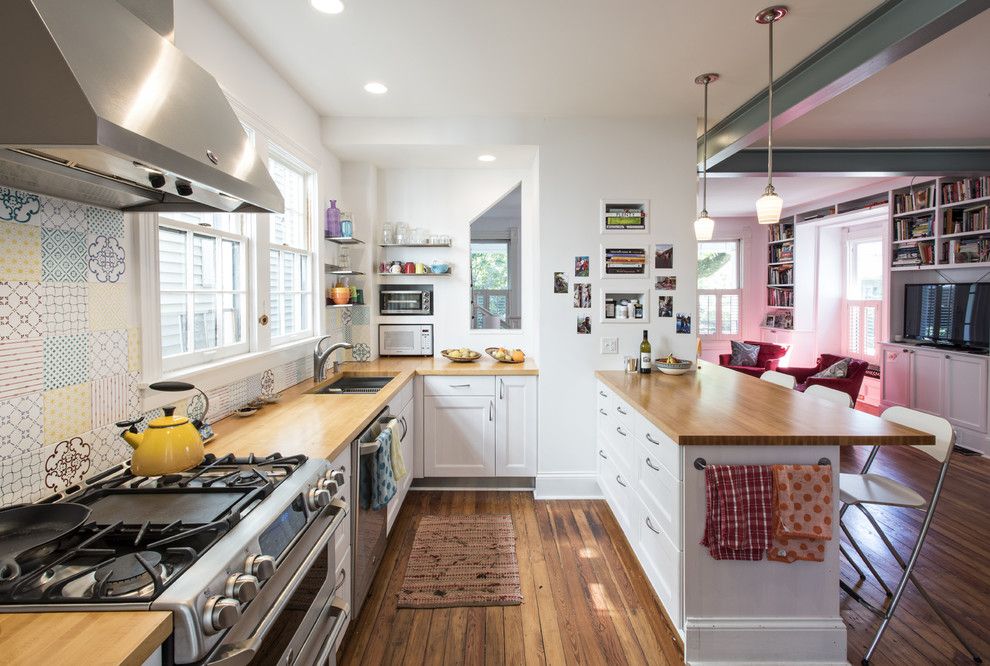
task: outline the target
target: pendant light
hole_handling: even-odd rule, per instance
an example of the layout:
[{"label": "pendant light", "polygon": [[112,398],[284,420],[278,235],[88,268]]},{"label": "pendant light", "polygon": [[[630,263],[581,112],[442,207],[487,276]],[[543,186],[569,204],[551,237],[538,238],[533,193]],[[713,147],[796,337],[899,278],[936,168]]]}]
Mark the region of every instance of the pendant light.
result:
[{"label": "pendant light", "polygon": [[773,169],[773,146],[772,142],[773,126],[773,30],[774,24],[788,14],[787,6],[773,6],[763,10],[756,15],[756,23],[769,26],[769,74],[768,97],[768,182],[763,195],[757,200],[756,204],[758,223],[766,225],[779,223],[783,202],[782,198],[775,191],[772,183]]},{"label": "pendant light", "polygon": [[707,209],[707,167],[708,127],[708,85],[718,80],[719,75],[715,73],[707,73],[696,77],[695,84],[704,85],[704,110],[703,159],[702,211],[694,223],[695,240],[702,241],[712,240],[714,228],[714,222],[709,216]]}]

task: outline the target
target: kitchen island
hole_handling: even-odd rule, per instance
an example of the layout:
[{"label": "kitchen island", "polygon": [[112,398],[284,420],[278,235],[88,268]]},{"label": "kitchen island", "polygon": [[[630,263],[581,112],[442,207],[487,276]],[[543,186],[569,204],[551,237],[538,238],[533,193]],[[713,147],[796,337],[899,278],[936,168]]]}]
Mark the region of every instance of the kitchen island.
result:
[{"label": "kitchen island", "polygon": [[[823,563],[715,560],[700,543],[705,527],[705,464],[814,464],[825,458],[838,471],[839,447],[851,445],[932,445],[933,437],[702,361],[698,370],[681,376],[600,371],[596,373],[598,484],[636,553],[667,614],[680,635],[688,663],[733,662],[846,663],[846,630],[839,612],[839,532],[827,543]],[[838,525],[839,503],[834,501],[832,523]],[[833,497],[838,497],[838,474],[833,474]]]}]

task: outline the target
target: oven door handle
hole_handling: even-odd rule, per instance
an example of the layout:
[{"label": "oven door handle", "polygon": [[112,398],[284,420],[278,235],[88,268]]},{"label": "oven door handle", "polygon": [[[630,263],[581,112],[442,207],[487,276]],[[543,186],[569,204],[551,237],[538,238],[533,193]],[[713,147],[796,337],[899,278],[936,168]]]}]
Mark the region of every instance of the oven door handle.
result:
[{"label": "oven door handle", "polygon": [[278,617],[287,605],[311,567],[319,557],[326,555],[326,547],[336,531],[344,521],[346,514],[346,504],[339,499],[333,499],[328,507],[339,509],[338,513],[273,604],[270,612],[266,615],[252,635],[246,639],[222,648],[218,658],[208,663],[212,666],[243,666],[251,662]]},{"label": "oven door handle", "polygon": [[369,443],[364,443],[360,444],[359,449],[359,455],[363,456],[372,454],[378,451],[380,447],[380,442],[376,440]]},{"label": "oven door handle", "polygon": [[318,657],[314,663],[322,665],[327,662],[331,651],[336,643],[350,614],[350,605],[344,600],[339,597],[334,597],[324,610],[325,615],[322,616],[318,622],[322,623],[325,619],[329,619],[333,612],[337,610],[337,618],[333,628],[324,641],[319,651]]}]

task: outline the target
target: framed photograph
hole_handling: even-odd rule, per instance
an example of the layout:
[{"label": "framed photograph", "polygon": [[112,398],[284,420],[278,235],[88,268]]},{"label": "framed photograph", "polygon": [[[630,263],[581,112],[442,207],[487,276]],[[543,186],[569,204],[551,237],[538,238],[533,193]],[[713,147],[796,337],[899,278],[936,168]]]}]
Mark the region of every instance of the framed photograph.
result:
[{"label": "framed photograph", "polygon": [[661,270],[673,270],[673,244],[656,244],[654,252],[654,268]]},{"label": "framed photograph", "polygon": [[553,276],[554,292],[559,294],[563,293],[564,294],[569,293],[568,284],[566,276],[564,272],[554,272]]},{"label": "framed photograph", "polygon": [[627,245],[623,246],[601,246],[601,278],[632,278],[648,276],[648,248],[644,246]]},{"label": "framed photograph", "polygon": [[575,277],[589,277],[590,261],[589,256],[575,256],[575,262],[574,273]]},{"label": "framed photograph", "polygon": [[665,317],[669,318],[673,316],[673,296],[661,296],[658,297],[658,317],[664,318]]},{"label": "framed photograph", "polygon": [[775,315],[771,313],[766,313],[764,321],[764,327],[771,328],[775,327],[776,321]]},{"label": "framed photograph", "polygon": [[670,275],[666,275],[664,276],[657,276],[654,289],[659,290],[671,291],[676,290],[676,276]]},{"label": "framed photograph", "polygon": [[649,234],[649,199],[602,199],[600,205],[601,233],[628,233]]},{"label": "framed photograph", "polygon": [[676,318],[676,334],[691,334],[691,315],[688,313],[677,313]]},{"label": "framed photograph", "polygon": [[579,334],[590,334],[592,329],[592,324],[590,316],[584,316],[578,315],[577,318],[576,332]]},{"label": "framed photograph", "polygon": [[574,290],[574,294],[573,296],[575,308],[591,308],[591,283],[576,283],[573,284]]}]

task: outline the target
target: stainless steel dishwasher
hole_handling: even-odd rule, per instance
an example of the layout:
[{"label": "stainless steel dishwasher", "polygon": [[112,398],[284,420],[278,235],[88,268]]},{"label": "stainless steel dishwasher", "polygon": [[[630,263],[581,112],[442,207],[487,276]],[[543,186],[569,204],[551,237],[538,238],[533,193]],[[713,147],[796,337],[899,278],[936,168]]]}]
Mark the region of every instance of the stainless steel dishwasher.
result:
[{"label": "stainless steel dishwasher", "polygon": [[365,471],[365,458],[377,452],[379,446],[377,438],[383,428],[393,418],[387,406],[359,436],[352,448],[353,468],[356,481],[353,485],[352,507],[356,507],[354,527],[354,586],[352,604],[354,618],[358,616],[385,550],[387,533],[387,507],[372,511],[370,504],[370,489],[366,486],[372,478]]}]

